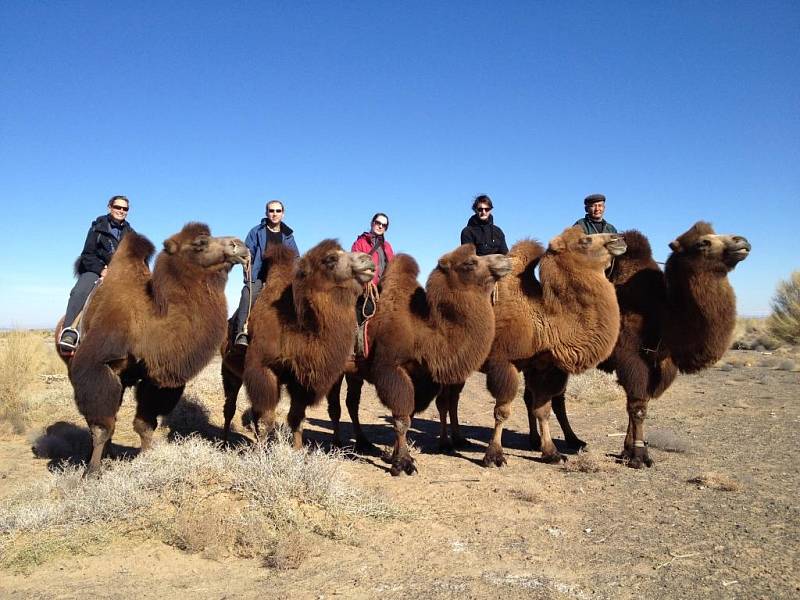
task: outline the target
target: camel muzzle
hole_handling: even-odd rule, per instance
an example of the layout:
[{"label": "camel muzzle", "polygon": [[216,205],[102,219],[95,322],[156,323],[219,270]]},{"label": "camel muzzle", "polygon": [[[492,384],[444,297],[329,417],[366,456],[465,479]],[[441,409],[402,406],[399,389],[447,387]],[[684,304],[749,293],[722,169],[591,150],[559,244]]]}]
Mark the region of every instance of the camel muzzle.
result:
[{"label": "camel muzzle", "polygon": [[627,249],[627,245],[625,241],[620,235],[611,239],[606,245],[606,247],[610,253],[614,256],[618,256],[624,254]]}]

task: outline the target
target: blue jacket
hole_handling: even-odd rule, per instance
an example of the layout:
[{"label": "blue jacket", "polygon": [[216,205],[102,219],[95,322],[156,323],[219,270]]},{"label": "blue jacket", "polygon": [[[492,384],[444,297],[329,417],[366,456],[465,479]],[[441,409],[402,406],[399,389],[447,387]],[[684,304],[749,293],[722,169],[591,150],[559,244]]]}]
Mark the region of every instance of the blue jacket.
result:
[{"label": "blue jacket", "polygon": [[120,236],[118,240],[111,230],[110,216],[106,214],[99,217],[93,222],[87,235],[83,250],[76,263],[76,271],[78,275],[88,272],[93,272],[99,275],[109,263],[120,242],[126,234],[133,231],[127,220],[123,221],[120,227]]},{"label": "blue jacket", "polygon": [[[263,218],[260,224],[250,230],[246,237],[245,244],[250,252],[251,262],[251,272],[253,280],[258,279],[264,280],[265,274],[261,272],[263,267],[263,255],[267,248],[267,233],[266,226],[268,221],[267,218]],[[282,238],[282,244],[299,255],[298,249],[293,236],[293,230],[282,222],[280,225],[280,230]]]},{"label": "blue jacket", "polygon": [[615,227],[603,219],[599,222],[593,221],[587,217],[577,220],[574,225],[580,226],[585,234],[616,233],[618,233]]}]

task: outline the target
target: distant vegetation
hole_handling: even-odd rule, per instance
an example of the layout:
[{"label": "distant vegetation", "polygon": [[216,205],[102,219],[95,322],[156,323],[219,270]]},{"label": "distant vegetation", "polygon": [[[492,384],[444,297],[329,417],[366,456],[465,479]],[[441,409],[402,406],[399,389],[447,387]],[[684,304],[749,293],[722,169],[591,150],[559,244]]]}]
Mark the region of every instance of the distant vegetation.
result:
[{"label": "distant vegetation", "polygon": [[792,344],[800,344],[800,270],[793,272],[788,280],[780,282],[772,301],[772,313],[767,321],[769,330],[775,337]]}]

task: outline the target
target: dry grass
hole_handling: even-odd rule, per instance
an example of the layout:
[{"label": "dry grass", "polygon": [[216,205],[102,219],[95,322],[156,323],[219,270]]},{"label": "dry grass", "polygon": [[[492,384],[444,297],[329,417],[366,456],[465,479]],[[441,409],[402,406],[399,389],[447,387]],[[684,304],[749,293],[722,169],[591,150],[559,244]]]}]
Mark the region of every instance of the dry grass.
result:
[{"label": "dry grass", "polygon": [[576,376],[571,376],[567,385],[566,396],[569,401],[586,403],[592,405],[602,405],[615,402],[624,403],[626,399],[625,392],[617,382],[615,375],[596,369],[592,369],[584,373]]},{"label": "dry grass", "polygon": [[54,348],[48,346],[46,338],[39,332],[15,330],[3,334],[0,338],[0,432],[19,434],[24,433],[30,424],[32,406],[31,395],[35,388],[41,384],[40,377],[49,374],[62,374],[67,371],[56,355]]},{"label": "dry grass", "polygon": [[772,301],[772,313],[768,320],[769,331],[776,337],[791,344],[800,344],[800,270],[793,272],[788,280],[779,283]]},{"label": "dry grass", "polygon": [[741,483],[729,476],[724,474],[713,472],[708,472],[692,478],[688,480],[689,483],[696,484],[702,489],[706,488],[719,491],[738,491],[742,488]]},{"label": "dry grass", "polygon": [[[84,479],[82,467],[64,466],[33,486],[20,491],[0,509],[0,566],[25,571],[59,553],[93,550],[91,540],[138,532],[164,541],[190,552],[198,552],[215,557],[229,554],[266,557],[277,552],[276,542],[285,531],[306,532],[333,538],[347,538],[356,518],[391,519],[407,517],[406,511],[390,504],[382,495],[354,487],[342,469],[343,459],[340,453],[294,452],[283,440],[247,450],[226,450],[194,436],[173,443],[157,445],[152,451],[131,461],[105,461],[101,477]],[[85,540],[78,545],[62,538]]]},{"label": "dry grass", "polygon": [[617,469],[618,465],[609,459],[590,451],[586,451],[569,458],[562,466],[563,470],[568,473],[596,473],[613,471]]}]

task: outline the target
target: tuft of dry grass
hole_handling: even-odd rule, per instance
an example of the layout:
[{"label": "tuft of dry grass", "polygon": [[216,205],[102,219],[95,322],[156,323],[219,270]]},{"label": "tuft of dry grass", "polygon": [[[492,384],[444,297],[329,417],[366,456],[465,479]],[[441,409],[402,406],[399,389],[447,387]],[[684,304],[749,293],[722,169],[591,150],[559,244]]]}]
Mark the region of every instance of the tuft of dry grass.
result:
[{"label": "tuft of dry grass", "polygon": [[742,487],[740,482],[729,476],[724,474],[713,472],[708,472],[692,478],[688,480],[688,483],[697,484],[701,489],[706,488],[721,491],[739,491]]},{"label": "tuft of dry grass", "polygon": [[593,405],[602,405],[615,402],[625,402],[626,398],[624,390],[617,382],[615,375],[596,369],[592,369],[579,375],[570,377],[567,385],[566,396],[569,401],[581,402]]},{"label": "tuft of dry grass", "polygon": [[276,540],[274,545],[270,552],[266,555],[263,562],[264,566],[277,570],[284,570],[297,569],[311,554],[314,544],[313,536],[300,532],[288,532]]},{"label": "tuft of dry grass", "polygon": [[647,435],[648,445],[653,448],[668,452],[677,453],[685,453],[689,452],[691,448],[691,444],[689,440],[670,430],[664,429],[654,429],[649,431]]},{"label": "tuft of dry grass", "polygon": [[39,382],[41,375],[65,372],[65,368],[57,357],[54,349],[47,346],[45,339],[40,333],[20,330],[14,330],[4,334],[0,339],[0,424],[15,434],[24,433],[29,426],[32,406],[30,395]]},{"label": "tuft of dry grass", "polygon": [[544,500],[541,494],[538,492],[528,488],[517,488],[510,490],[509,495],[513,498],[522,502],[534,504],[542,504]]},{"label": "tuft of dry grass", "polygon": [[[89,539],[139,531],[191,552],[203,552],[212,557],[231,553],[249,556],[262,556],[274,550],[279,533],[287,531],[304,531],[335,538],[345,537],[356,518],[391,519],[408,517],[408,512],[388,502],[382,494],[355,487],[341,467],[345,460],[340,452],[296,452],[282,440],[242,450],[227,450],[193,435],[168,444],[162,443],[132,461],[105,460],[100,478],[83,478],[83,468],[65,465],[30,487],[20,490],[0,508],[0,566],[24,571],[58,553],[90,550],[91,545],[77,548],[52,541],[61,536]],[[262,531],[249,531],[255,526]]]},{"label": "tuft of dry grass", "polygon": [[800,270],[793,272],[788,280],[779,283],[772,301],[772,313],[768,320],[769,331],[776,337],[791,344],[800,344]]},{"label": "tuft of dry grass", "polygon": [[781,347],[781,341],[770,332],[767,318],[743,318],[741,317],[737,319],[732,337],[731,348],[741,350],[771,351]]},{"label": "tuft of dry grass", "polygon": [[579,452],[576,456],[570,458],[562,465],[562,469],[568,473],[596,473],[613,471],[618,467],[615,463],[591,451]]}]

